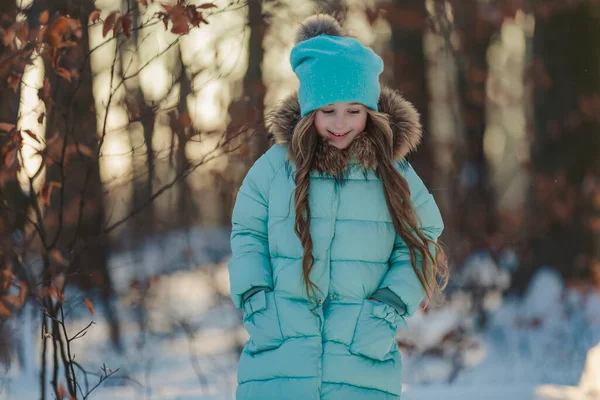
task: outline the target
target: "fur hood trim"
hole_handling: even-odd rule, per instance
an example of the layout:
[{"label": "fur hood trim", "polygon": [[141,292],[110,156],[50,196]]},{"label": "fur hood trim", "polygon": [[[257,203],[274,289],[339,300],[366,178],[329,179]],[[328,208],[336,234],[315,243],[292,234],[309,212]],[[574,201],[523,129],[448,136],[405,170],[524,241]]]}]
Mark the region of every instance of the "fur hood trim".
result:
[{"label": "fur hood trim", "polygon": [[[393,152],[395,161],[400,161],[417,148],[422,138],[422,131],[418,113],[414,106],[397,92],[382,85],[378,106],[379,112],[387,114],[393,134]],[[363,167],[376,170],[378,157],[374,150],[372,143],[368,138],[369,133],[366,132],[354,139],[350,146],[344,150],[340,150],[322,141],[319,147],[314,168],[338,177],[342,175],[347,168],[351,158],[355,158]],[[266,117],[266,125],[269,131],[274,137],[277,144],[288,146],[288,152],[292,152],[290,145],[294,129],[300,119],[300,108],[297,97],[297,93],[293,93],[284,99],[279,106]],[[288,154],[289,159],[295,160],[294,154]]]}]

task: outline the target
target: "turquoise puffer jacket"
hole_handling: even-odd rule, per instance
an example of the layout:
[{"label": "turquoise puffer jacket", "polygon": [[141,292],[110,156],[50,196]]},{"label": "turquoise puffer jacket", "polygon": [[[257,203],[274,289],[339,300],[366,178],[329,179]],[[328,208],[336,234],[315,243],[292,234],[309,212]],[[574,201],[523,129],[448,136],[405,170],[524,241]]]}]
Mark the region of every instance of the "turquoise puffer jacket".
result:
[{"label": "turquoise puffer jacket", "polygon": [[[231,240],[232,256],[229,265],[231,294],[234,304],[244,312],[244,325],[250,335],[239,360],[237,400],[356,400],[360,399],[381,400],[399,399],[402,387],[401,358],[395,340],[397,330],[418,308],[424,296],[424,291],[411,265],[408,249],[393,228],[380,180],[372,170],[364,167],[377,161],[357,158],[355,154],[369,154],[358,151],[349,154],[343,180],[326,172],[337,168],[324,164],[311,173],[309,196],[314,262],[311,279],[317,286],[316,294],[308,300],[302,277],[302,246],[294,231],[295,216],[293,195],[295,166],[289,160],[287,143],[300,114],[293,94],[271,117],[271,130],[279,141],[253,165],[240,188],[234,209]],[[388,113],[394,133],[394,151],[397,168],[408,182],[413,202],[424,234],[435,241],[443,230],[443,223],[434,199],[404,157],[421,140],[417,111],[396,93],[384,88],[379,105],[380,112]],[[388,303],[368,299],[381,288],[389,289],[406,307],[402,316]],[[244,302],[243,295],[256,287],[267,288],[254,294]],[[368,141],[356,139],[356,146],[368,145]]]}]

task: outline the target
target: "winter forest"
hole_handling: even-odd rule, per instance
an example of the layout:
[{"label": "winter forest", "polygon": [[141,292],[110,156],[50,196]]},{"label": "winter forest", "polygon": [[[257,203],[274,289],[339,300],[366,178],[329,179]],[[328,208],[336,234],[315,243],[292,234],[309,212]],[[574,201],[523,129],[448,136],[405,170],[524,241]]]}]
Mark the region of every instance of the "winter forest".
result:
[{"label": "winter forest", "polygon": [[592,400],[600,396],[600,0],[324,0],[0,0],[0,399],[235,399],[237,359],[248,335],[229,296],[228,263],[231,213],[238,188],[251,165],[274,142],[265,129],[265,115],[299,84],[288,63],[297,24],[317,11],[334,14],[350,34],[375,50],[386,62],[381,81],[398,91],[418,108],[424,128],[424,141],[409,160],[436,199],[446,225],[441,241],[448,254],[451,274],[443,304],[421,308],[396,337],[403,359],[403,400],[453,399]]}]

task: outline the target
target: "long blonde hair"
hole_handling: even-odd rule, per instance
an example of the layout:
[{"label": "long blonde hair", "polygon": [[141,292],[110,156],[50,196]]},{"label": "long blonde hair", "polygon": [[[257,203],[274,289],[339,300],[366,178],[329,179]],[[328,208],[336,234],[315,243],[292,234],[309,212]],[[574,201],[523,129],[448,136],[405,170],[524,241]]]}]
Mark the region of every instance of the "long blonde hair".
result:
[{"label": "long blonde hair", "polygon": [[[378,157],[377,166],[375,172],[382,182],[387,205],[395,230],[408,247],[412,266],[426,294],[428,302],[435,298],[442,300],[442,291],[448,283],[449,273],[445,251],[438,243],[426,237],[419,228],[418,218],[410,198],[410,190],[406,179],[399,173],[394,164],[393,143],[393,134],[387,114],[377,112],[367,109],[366,136],[373,146]],[[294,194],[296,215],[294,228],[303,246],[302,271],[307,295],[317,287],[310,279],[310,273],[314,264],[312,252],[313,245],[310,233],[310,224],[311,214],[309,204],[310,172],[314,167],[317,150],[321,139],[314,125],[315,115],[314,110],[302,118],[294,128],[290,148],[296,168],[295,182],[296,186]],[[436,250],[435,257],[432,252],[432,247]],[[422,261],[422,268],[419,268],[419,261]]]}]

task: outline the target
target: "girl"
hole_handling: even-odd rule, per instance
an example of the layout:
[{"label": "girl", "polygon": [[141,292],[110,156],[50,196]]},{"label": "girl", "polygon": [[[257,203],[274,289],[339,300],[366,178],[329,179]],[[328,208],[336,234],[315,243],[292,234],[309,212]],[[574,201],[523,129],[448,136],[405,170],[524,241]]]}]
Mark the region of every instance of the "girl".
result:
[{"label": "girl", "polygon": [[268,127],[278,142],[253,165],[240,188],[232,216],[232,258],[229,264],[231,295],[235,306],[244,311],[244,324],[250,335],[239,360],[237,400],[359,400],[398,400],[401,392],[401,358],[395,341],[396,331],[416,311],[426,294],[429,300],[444,287],[447,281],[447,267],[434,256],[443,254],[436,242],[444,227],[435,201],[404,157],[421,141],[419,117],[414,107],[396,93],[380,86],[378,79],[383,67],[382,60],[371,50],[352,38],[343,37],[337,20],[325,15],[310,17],[300,28],[290,59],[292,67],[300,82],[298,93],[290,96],[269,116]]}]

